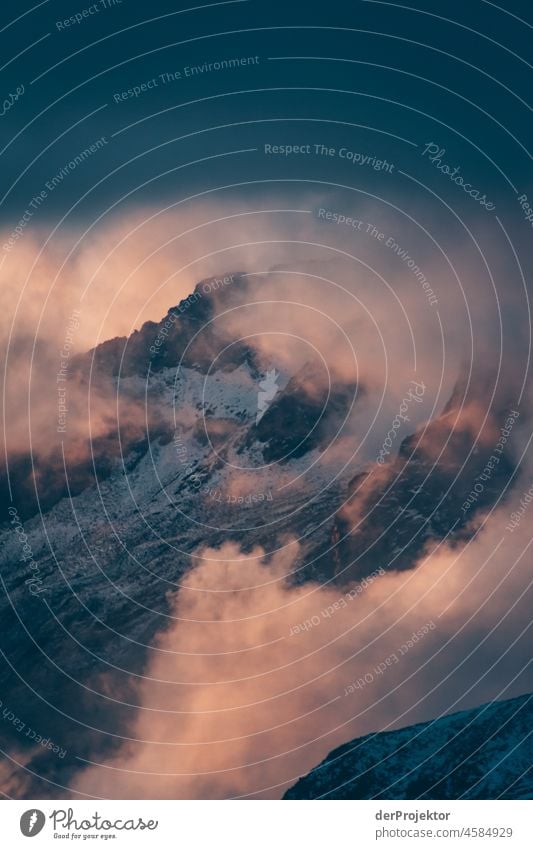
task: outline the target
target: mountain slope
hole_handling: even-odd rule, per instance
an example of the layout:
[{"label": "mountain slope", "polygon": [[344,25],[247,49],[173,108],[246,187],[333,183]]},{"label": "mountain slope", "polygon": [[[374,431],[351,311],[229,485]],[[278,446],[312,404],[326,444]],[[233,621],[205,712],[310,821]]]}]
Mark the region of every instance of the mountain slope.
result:
[{"label": "mountain slope", "polygon": [[533,740],[531,727],[533,718],[533,693],[510,700],[492,703],[392,732],[373,734],[354,740],[332,751],[324,761],[296,783],[285,795],[285,799],[457,799],[533,798]]},{"label": "mountain slope", "polygon": [[[316,362],[300,363],[282,373],[284,364],[261,362],[259,353],[208,330],[196,341],[195,335],[216,313],[219,291],[237,300],[249,284],[236,273],[218,279],[228,284],[204,281],[159,323],[149,322],[130,337],[112,340],[71,361],[68,390],[72,403],[90,389],[105,401],[102,431],[90,440],[59,433],[47,453],[9,457],[10,493],[4,476],[4,520],[0,528],[0,575],[6,592],[0,600],[1,633],[0,679],[11,704],[25,704],[24,721],[36,728],[44,724],[71,751],[81,755],[111,746],[121,726],[113,701],[101,693],[101,681],[114,669],[113,687],[127,695],[131,676],[141,675],[155,635],[168,626],[169,600],[205,545],[216,548],[231,540],[245,553],[259,547],[270,553],[297,539],[300,547],[287,580],[296,584],[314,580],[350,585],[381,566],[384,570],[413,569],[426,543],[449,536],[457,545],[473,537],[484,511],[495,505],[514,468],[505,451],[482,496],[461,517],[461,505],[491,453],[507,410],[494,407],[480,439],[471,424],[480,394],[484,403],[487,389],[480,385],[467,397],[460,381],[444,412],[403,442],[399,454],[384,465],[359,460],[343,465],[358,437],[353,421],[331,461],[323,456],[354,407],[356,416],[370,402],[366,386],[343,383],[336,375],[328,383]],[[8,508],[15,505],[41,582],[35,595],[26,583],[35,576],[9,523]],[[259,419],[258,409],[261,381],[275,365],[280,370],[278,387]],[[0,724],[0,742],[5,748],[30,746],[9,723]],[[56,774],[58,763],[39,752],[39,774]],[[96,719],[105,723],[108,738],[92,734]]]}]

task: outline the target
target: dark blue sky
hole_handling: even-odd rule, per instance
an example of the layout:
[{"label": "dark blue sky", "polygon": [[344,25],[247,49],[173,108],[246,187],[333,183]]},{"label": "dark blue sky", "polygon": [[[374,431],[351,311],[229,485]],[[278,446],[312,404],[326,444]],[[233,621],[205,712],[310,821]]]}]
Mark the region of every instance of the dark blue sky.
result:
[{"label": "dark blue sky", "polygon": [[[381,2],[290,3],[249,1],[214,4],[186,12],[194,3],[113,1],[49,0],[12,23],[31,3],[4,6],[2,14],[2,88],[5,99],[23,85],[25,91],[0,119],[2,218],[7,225],[15,224],[33,196],[77,154],[103,135],[107,144],[52,191],[32,223],[56,220],[76,204],[67,220],[92,217],[129,193],[128,203],[157,203],[230,183],[263,180],[296,179],[357,185],[364,190],[385,190],[391,201],[401,202],[416,190],[400,169],[442,194],[466,214],[480,210],[420,154],[430,141],[445,149],[445,161],[495,202],[498,213],[517,214],[516,194],[531,193],[531,158],[526,151],[531,134],[531,113],[525,103],[531,90],[531,26],[522,20],[531,15],[526,2],[507,2],[503,12],[490,2],[419,3],[420,12]],[[335,156],[265,156],[264,144],[324,144],[337,150]],[[395,163],[392,175],[352,166],[337,154],[341,147]],[[187,76],[184,68],[248,56],[249,64]],[[146,89],[134,97],[121,94],[144,84]],[[160,75],[179,72],[182,77],[163,83]],[[254,182],[247,193],[260,191]]]}]

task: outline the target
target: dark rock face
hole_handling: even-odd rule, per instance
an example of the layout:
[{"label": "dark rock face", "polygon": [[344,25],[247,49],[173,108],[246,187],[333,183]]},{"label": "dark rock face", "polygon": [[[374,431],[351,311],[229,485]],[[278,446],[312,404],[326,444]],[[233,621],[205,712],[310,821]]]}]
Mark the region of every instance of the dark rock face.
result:
[{"label": "dark rock face", "polygon": [[[330,444],[353,404],[365,404],[364,387],[334,382],[330,387],[316,365],[309,364],[291,377],[286,386],[272,394],[261,418],[257,417],[258,385],[265,372],[252,350],[215,334],[215,322],[193,342],[196,333],[216,312],[218,295],[226,303],[247,283],[236,274],[230,283],[205,281],[196,287],[196,298],[188,298],[158,323],[149,322],[129,338],[114,339],[69,363],[69,393],[83,399],[90,385],[99,393],[105,427],[90,441],[76,433],[50,444],[46,454],[9,456],[10,497],[5,469],[0,471],[1,519],[0,569],[7,593],[1,605],[0,680],[13,705],[24,705],[20,720],[36,729],[44,727],[69,751],[63,762],[40,752],[30,768],[62,786],[79,764],[74,756],[108,752],[115,735],[131,721],[130,708],[114,709],[101,691],[100,680],[114,664],[113,692],[129,699],[130,675],[143,672],[148,647],[166,622],[169,587],[175,588],[191,565],[191,555],[206,543],[215,548],[230,539],[247,552],[258,546],[270,551],[289,536],[304,540],[294,580],[324,579],[347,583],[382,568],[413,569],[426,542],[450,536],[458,544],[472,534],[484,511],[496,503],[514,468],[503,451],[480,493],[464,513],[461,508],[494,451],[508,408],[493,406],[479,437],[477,400],[490,398],[489,387],[476,384],[475,393],[459,383],[444,412],[424,429],[403,441],[398,457],[385,465],[373,464],[348,482],[348,474],[332,486],[322,478],[319,463],[312,483],[292,493],[286,488],[269,506],[274,522],[265,522],[263,503],[235,512],[215,499],[226,460],[241,452],[245,464],[289,463]],[[12,502],[24,524],[46,593],[35,598],[26,585],[33,572],[22,560],[19,543],[7,520]],[[13,725],[0,726],[0,744],[7,750],[32,746]],[[171,418],[176,395],[181,399],[177,405],[198,412],[180,432]],[[55,791],[36,779],[32,797],[43,798]],[[175,379],[179,360],[189,370],[181,381]],[[109,740],[90,731],[91,726],[109,730]],[[24,668],[26,685],[16,674]]]},{"label": "dark rock face", "polygon": [[[73,368],[86,378],[92,370],[92,379],[97,381],[105,377],[128,377],[134,375],[146,376],[149,370],[155,371],[180,365],[205,371],[211,367],[222,347],[223,333],[212,320],[216,315],[223,293],[225,298],[224,305],[226,309],[246,289],[247,281],[242,272],[234,272],[219,278],[209,278],[198,283],[192,293],[168,311],[167,315],[159,322],[149,321],[128,337],[119,337],[105,342],[86,354],[78,356],[73,362]],[[237,344],[217,363],[217,367],[236,368],[251,351],[245,345]]]},{"label": "dark rock face", "polygon": [[9,491],[7,467],[0,468],[0,510],[3,517],[7,515],[7,509],[11,504],[10,491],[21,518],[25,521],[40,512],[45,513],[62,499],[76,496],[100,481],[105,480],[124,463],[125,470],[131,471],[136,461],[147,452],[149,443],[159,439],[163,443],[171,438],[171,430],[165,422],[157,416],[157,409],[148,414],[148,425],[147,429],[123,419],[119,425],[109,427],[108,432],[89,440],[78,439],[63,445],[64,457],[61,447],[52,448],[46,455],[36,453],[11,456],[9,463]]},{"label": "dark rock face", "polygon": [[266,462],[278,462],[283,463],[303,456],[312,449],[324,447],[330,443],[342,426],[343,422],[357,398],[357,386],[335,382],[330,386],[324,384],[322,376],[316,372],[311,364],[307,364],[291,379],[283,390],[279,391],[258,423],[250,428],[246,441],[248,445],[256,441],[262,444],[262,453]]},{"label": "dark rock face", "polygon": [[[84,398],[90,389],[109,399],[108,430],[92,439],[58,442],[46,453],[21,453],[9,457],[9,486],[6,467],[0,467],[0,509],[5,514],[13,497],[23,520],[47,511],[64,498],[77,495],[110,476],[124,463],[126,471],[156,443],[167,444],[174,431],[157,389],[150,391],[149,377],[166,369],[190,368],[204,375],[215,372],[222,376],[244,365],[258,382],[262,373],[254,351],[241,342],[232,345],[214,319],[221,304],[226,308],[239,300],[252,284],[241,271],[199,282],[192,294],[170,310],[160,322],[148,322],[130,336],[108,340],[95,349],[72,359],[69,368],[69,390]],[[474,502],[463,512],[461,508],[492,454],[507,410],[494,407],[482,428],[475,427],[478,400],[490,398],[490,380],[460,378],[441,416],[430,423],[425,430],[403,440],[396,460],[358,475],[349,483],[346,503],[339,509],[329,530],[329,540],[309,552],[309,565],[300,570],[298,580],[329,579],[333,572],[341,583],[360,579],[378,567],[396,570],[410,569],[428,541],[448,539],[459,541],[469,534],[468,524],[497,501],[515,470],[504,451]],[[354,404],[364,403],[364,387],[333,380],[330,386],[316,364],[309,363],[292,377],[284,388],[274,395],[261,418],[255,423],[242,414],[243,432],[235,435],[237,451],[257,445],[266,463],[288,463],[315,449],[325,448],[336,435]],[[232,430],[205,410],[206,429],[197,428],[196,438],[205,442],[210,435],[219,448]],[[124,386],[127,376],[141,378],[136,395]],[[115,415],[117,396],[120,410]]]},{"label": "dark rock face", "polygon": [[484,424],[473,402],[461,408],[450,408],[450,401],[445,412],[422,430],[403,440],[397,458],[385,465],[376,465],[367,472],[357,475],[349,484],[347,501],[336,516],[332,527],[330,544],[316,559],[305,574],[322,580],[334,570],[340,582],[362,579],[380,566],[392,571],[411,569],[428,543],[446,540],[452,543],[467,539],[483,513],[495,505],[511,482],[515,469],[501,440],[501,433],[511,427],[513,419],[508,410],[492,411]]},{"label": "dark rock face", "polygon": [[[69,391],[86,398],[90,389],[109,398],[109,424],[107,432],[91,439],[65,440],[63,448],[58,444],[47,453],[20,453],[9,458],[9,485],[7,465],[0,465],[0,513],[4,518],[12,499],[17,503],[20,517],[25,520],[41,512],[46,512],[63,498],[76,495],[110,476],[115,468],[127,457],[126,468],[131,468],[132,457],[145,455],[151,442],[160,440],[163,444],[171,439],[172,429],[159,410],[159,397],[152,397],[148,408],[144,414],[144,399],[130,396],[122,387],[118,393],[119,416],[113,415],[117,399],[116,379],[137,375],[145,381],[150,373],[179,365],[206,372],[216,359],[217,369],[231,371],[244,362],[255,368],[254,353],[244,344],[233,345],[223,356],[217,356],[226,343],[211,325],[195,339],[196,335],[214,316],[222,293],[231,290],[234,297],[246,286],[246,280],[240,271],[220,277],[201,281],[190,296],[182,301],[159,322],[147,322],[129,337],[118,337],[104,342],[94,349],[73,358],[69,366]],[[140,413],[132,418],[131,409],[138,406]],[[67,482],[64,465],[69,470]]]},{"label": "dark rock face", "polygon": [[533,715],[533,694],[501,702],[497,702],[396,731],[367,735],[335,749],[324,761],[296,783],[285,795],[284,799],[494,799],[498,798],[533,799],[533,741],[530,732]]}]

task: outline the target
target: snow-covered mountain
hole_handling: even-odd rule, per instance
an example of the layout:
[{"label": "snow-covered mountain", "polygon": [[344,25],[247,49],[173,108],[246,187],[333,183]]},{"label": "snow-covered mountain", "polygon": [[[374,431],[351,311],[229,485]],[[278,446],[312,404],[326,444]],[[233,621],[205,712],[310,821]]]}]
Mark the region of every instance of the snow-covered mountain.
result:
[{"label": "snow-covered mountain", "polygon": [[[64,445],[10,457],[8,490],[6,468],[2,488],[5,518],[12,504],[23,522],[27,543],[39,574],[39,592],[28,591],[28,579],[35,576],[8,521],[0,527],[0,569],[5,591],[0,600],[2,624],[2,687],[8,705],[24,705],[24,722],[63,742],[70,753],[60,765],[44,751],[36,755],[36,773],[53,777],[77,768],[76,757],[109,750],[119,732],[112,701],[101,694],[102,680],[114,670],[114,685],[126,697],[132,676],[140,675],[153,637],[168,625],[169,596],[205,546],[216,547],[231,539],[245,552],[259,546],[270,552],[291,537],[301,541],[290,582],[335,581],[343,586],[377,570],[412,569],[425,544],[448,537],[460,545],[473,534],[482,514],[496,502],[514,471],[506,450],[479,497],[464,515],[460,508],[491,454],[493,442],[480,438],[467,412],[477,400],[475,387],[459,382],[449,404],[427,427],[405,438],[388,464],[346,465],[342,474],[333,474],[321,455],[352,411],[364,409],[367,387],[335,379],[327,386],[316,362],[277,370],[274,387],[271,364],[244,342],[235,342],[209,323],[217,311],[218,286],[212,280],[199,283],[192,295],[173,308],[159,323],[148,322],[128,338],[113,339],[72,361],[69,376],[71,391],[91,391],[109,400],[107,424],[92,440],[64,439]],[[240,299],[252,283],[237,272],[225,276],[224,309]],[[0,741],[7,749],[30,746],[9,722],[0,724]],[[493,407],[485,430],[498,433],[508,410]],[[39,783],[37,795],[51,790]]]},{"label": "snow-covered mountain", "polygon": [[297,782],[285,795],[286,799],[533,799],[533,739],[531,730],[533,715],[533,693],[505,701],[495,702],[395,731],[368,735],[354,740],[332,751],[325,760]]}]

